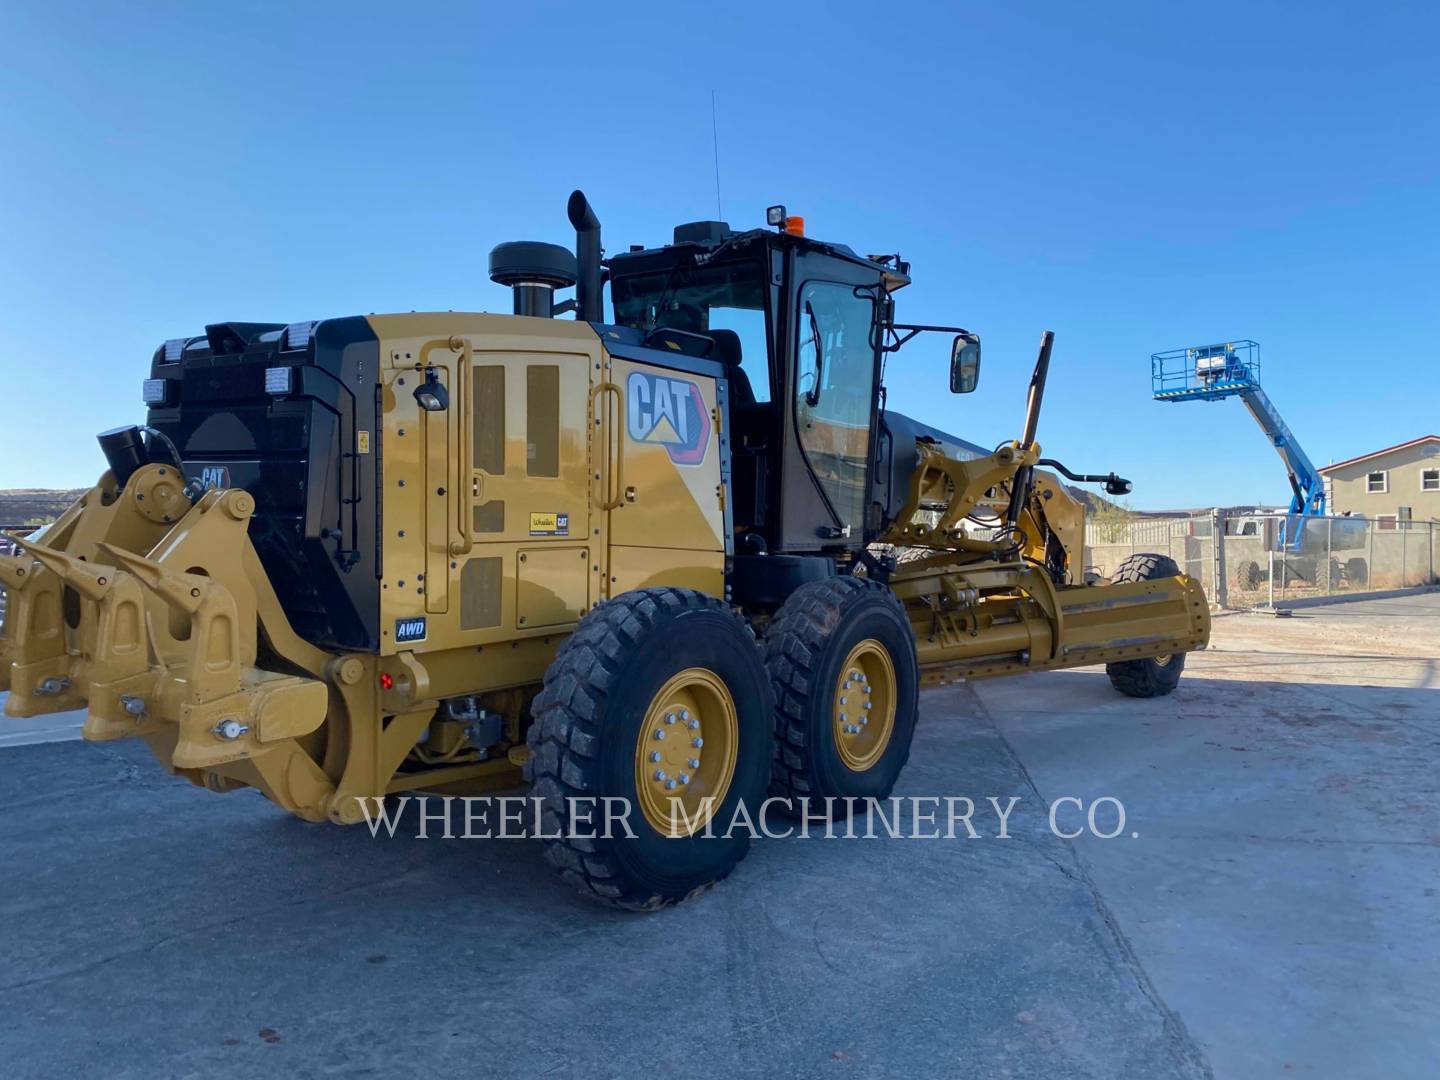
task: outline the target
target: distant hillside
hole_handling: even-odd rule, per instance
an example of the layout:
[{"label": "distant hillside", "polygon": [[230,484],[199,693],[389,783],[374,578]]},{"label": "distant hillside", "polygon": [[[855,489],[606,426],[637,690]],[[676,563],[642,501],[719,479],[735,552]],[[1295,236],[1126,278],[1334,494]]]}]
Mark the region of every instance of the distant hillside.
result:
[{"label": "distant hillside", "polygon": [[1120,509],[1118,504],[1097,494],[1092,491],[1066,484],[1065,489],[1073,498],[1084,506],[1087,514],[1092,514],[1103,508]]},{"label": "distant hillside", "polygon": [[84,493],[85,489],[63,490],[29,489],[0,490],[0,525],[40,524],[52,520]]}]

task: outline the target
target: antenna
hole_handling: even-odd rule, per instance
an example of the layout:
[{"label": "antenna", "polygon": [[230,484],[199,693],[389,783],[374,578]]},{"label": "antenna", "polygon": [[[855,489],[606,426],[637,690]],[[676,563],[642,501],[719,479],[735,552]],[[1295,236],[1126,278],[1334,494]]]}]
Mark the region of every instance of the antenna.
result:
[{"label": "antenna", "polygon": [[718,153],[718,126],[716,118],[716,94],[713,88],[711,92],[712,116],[712,143],[714,159],[716,193],[717,207],[717,220],[723,220],[721,204],[720,171]]}]

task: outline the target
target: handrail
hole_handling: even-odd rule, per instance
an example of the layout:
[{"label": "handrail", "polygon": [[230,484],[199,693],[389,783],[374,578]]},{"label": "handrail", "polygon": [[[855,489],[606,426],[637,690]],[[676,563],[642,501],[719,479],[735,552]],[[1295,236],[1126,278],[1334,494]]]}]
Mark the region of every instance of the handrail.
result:
[{"label": "handrail", "polygon": [[[446,412],[450,422],[458,423],[457,440],[460,455],[455,468],[456,484],[446,484],[448,505],[454,509],[454,530],[446,547],[451,556],[467,555],[472,549],[473,543],[470,529],[473,507],[471,496],[473,469],[473,419],[466,393],[472,356],[469,340],[453,335],[448,338],[430,341],[420,348],[420,370],[443,367],[448,371],[449,363],[437,365],[430,359],[432,352],[443,348],[460,355],[460,361],[456,366],[450,405]],[[447,435],[446,456],[450,458],[450,441]],[[461,422],[462,417],[470,422]]]},{"label": "handrail", "polygon": [[[600,420],[599,399],[601,394],[613,392],[616,399],[614,452],[612,457],[610,432],[604,424],[598,424],[604,440],[600,509],[606,511],[614,510],[622,505],[624,488],[623,481],[624,397],[619,385],[609,381],[595,385],[591,392],[592,408],[596,420]],[[609,497],[612,474],[615,494],[613,499]]]},{"label": "handrail", "polygon": [[449,551],[452,556],[468,555],[473,548],[474,462],[474,429],[473,402],[469,399],[468,386],[473,373],[471,344],[468,339],[452,336],[448,343],[450,350],[460,354],[455,377],[455,392],[452,398],[452,408],[456,417],[460,420],[458,436],[460,456],[456,471],[456,529],[459,538],[450,542]]}]

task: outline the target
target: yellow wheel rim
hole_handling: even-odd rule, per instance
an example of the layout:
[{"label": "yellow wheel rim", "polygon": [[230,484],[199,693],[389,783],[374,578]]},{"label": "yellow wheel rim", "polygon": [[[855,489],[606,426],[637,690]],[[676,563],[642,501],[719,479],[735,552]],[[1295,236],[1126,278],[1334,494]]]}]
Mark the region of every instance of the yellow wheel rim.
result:
[{"label": "yellow wheel rim", "polygon": [[887,649],[876,639],[865,639],[855,646],[842,664],[833,695],[832,722],[835,745],[843,764],[852,771],[863,772],[872,767],[885,753],[893,733],[896,710],[896,680],[893,662]]},{"label": "yellow wheel rim", "polygon": [[739,740],[739,723],[734,699],[723,681],[711,670],[697,667],[678,672],[659,689],[647,711],[636,743],[635,778],[640,810],[649,825],[665,836],[682,837],[703,830],[726,797],[734,776]]}]

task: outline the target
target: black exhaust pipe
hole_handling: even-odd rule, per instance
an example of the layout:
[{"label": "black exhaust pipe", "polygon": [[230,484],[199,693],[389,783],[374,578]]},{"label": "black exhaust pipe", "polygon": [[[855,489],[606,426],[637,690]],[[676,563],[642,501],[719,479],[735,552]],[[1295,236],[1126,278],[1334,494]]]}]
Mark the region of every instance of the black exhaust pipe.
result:
[{"label": "black exhaust pipe", "polygon": [[598,322],[603,321],[601,246],[600,222],[582,191],[576,189],[570,197],[567,206],[569,220],[576,231],[576,258],[578,269],[578,280],[576,290],[576,320]]}]

